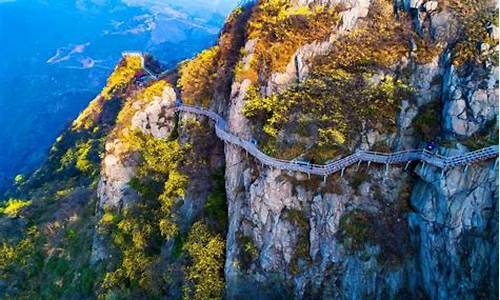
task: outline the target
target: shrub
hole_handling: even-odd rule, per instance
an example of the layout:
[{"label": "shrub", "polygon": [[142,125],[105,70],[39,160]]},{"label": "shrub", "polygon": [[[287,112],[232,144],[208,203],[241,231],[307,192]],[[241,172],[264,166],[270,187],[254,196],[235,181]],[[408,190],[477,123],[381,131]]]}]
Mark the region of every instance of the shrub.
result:
[{"label": "shrub", "polygon": [[441,105],[440,101],[434,101],[420,108],[419,112],[415,118],[412,123],[417,135],[422,139],[426,141],[434,140],[440,135],[441,127]]},{"label": "shrub", "polygon": [[498,135],[499,137],[498,124],[495,119],[484,125],[484,129],[474,134],[470,137],[461,142],[466,146],[472,151],[478,150],[492,145],[499,145],[499,140]]},{"label": "shrub", "polygon": [[253,241],[251,237],[244,235],[240,232],[238,232],[236,238],[237,238],[237,242],[240,247],[240,251],[239,260],[244,271],[245,270],[249,270],[250,267],[252,262],[258,257],[258,250]]},{"label": "shrub", "polygon": [[219,235],[211,233],[206,225],[201,222],[196,222],[192,227],[183,248],[188,254],[192,261],[186,270],[186,277],[187,283],[184,287],[184,299],[193,299],[197,300],[212,299],[221,299],[224,287],[223,274],[225,245],[224,241]]},{"label": "shrub", "polygon": [[254,67],[258,70],[268,70],[266,72],[283,71],[290,61],[292,56],[301,45],[326,38],[331,34],[333,28],[338,25],[340,20],[338,12],[342,8],[336,7],[329,9],[323,6],[308,7],[304,6],[298,7],[293,7],[289,1],[283,0],[265,0],[258,3],[255,7],[251,19],[248,24],[248,30],[249,39],[257,39],[257,43],[255,49],[255,63]]},{"label": "shrub", "polygon": [[21,174],[19,174],[15,176],[14,180],[14,184],[17,186],[21,186],[26,180],[25,176]]},{"label": "shrub", "polygon": [[23,208],[31,205],[33,201],[28,201],[17,199],[12,199],[12,198],[3,203],[0,207],[0,214],[4,215],[10,218],[14,218],[17,217]]},{"label": "shrub", "polygon": [[354,250],[361,250],[365,243],[371,240],[370,232],[370,228],[373,222],[370,215],[361,211],[355,210],[345,214],[341,216],[339,227],[342,237],[349,249]]},{"label": "shrub", "polygon": [[100,159],[97,153],[99,141],[91,139],[77,141],[74,147],[69,148],[61,158],[60,162],[61,168],[60,166],[59,172],[69,168],[74,167],[80,172],[91,177],[97,175],[98,171],[98,164]]},{"label": "shrub", "polygon": [[[327,70],[323,69],[313,73],[304,81],[280,94],[267,97],[260,97],[256,91],[251,89],[247,95],[246,101],[243,111],[244,115],[262,125],[263,138],[262,149],[277,147],[279,151],[273,150],[267,152],[282,154],[290,145],[273,144],[273,139],[277,138],[279,133],[283,131],[288,134],[292,134],[301,128],[311,128],[309,133],[311,137],[318,136],[314,146],[324,152],[329,152],[333,155],[341,153],[347,144],[358,137],[363,125],[370,128],[388,131],[393,131],[396,127],[396,117],[399,107],[399,103],[409,89],[403,82],[390,76],[386,76],[380,83],[374,84],[367,79],[368,73],[350,73],[341,69]],[[294,157],[281,157],[289,160]]]},{"label": "shrub", "polygon": [[114,93],[123,89],[134,79],[139,70],[141,70],[141,59],[137,56],[127,56],[122,59],[109,77],[106,85],[101,92],[78,117],[73,123],[73,129],[77,130],[88,129],[92,128],[95,124],[103,110],[106,102],[112,99]]},{"label": "shrub", "polygon": [[34,290],[38,282],[36,279],[43,266],[43,257],[40,248],[40,234],[35,226],[29,228],[19,242],[15,243],[10,243],[4,240],[0,245],[0,280],[8,283],[12,286],[16,288],[10,291],[14,294],[8,294],[4,295],[7,299],[14,298],[16,299],[21,298],[31,299],[36,297]]},{"label": "shrub", "polygon": [[193,59],[182,63],[179,69],[179,79],[177,85],[180,90],[183,101],[187,104],[198,104],[207,108],[211,102],[214,90],[214,85],[216,77],[216,71],[219,53],[219,47],[216,46],[203,51]]},{"label": "shrub", "polygon": [[290,209],[285,212],[285,217],[289,222],[298,227],[297,233],[297,242],[295,246],[294,254],[291,260],[290,265],[290,271],[294,274],[298,274],[299,270],[299,262],[304,261],[308,263],[312,262],[309,254],[309,250],[310,246],[309,237],[310,227],[309,222],[304,212],[296,209]]},{"label": "shrub", "polygon": [[376,214],[356,209],[342,215],[340,219],[338,236],[339,240],[343,243],[347,250],[354,252],[363,250],[366,245],[380,245],[380,250],[377,257],[378,263],[389,265],[396,265],[402,262],[411,252],[411,246],[408,239],[408,230],[405,215],[407,208],[403,206],[394,208],[387,208]]},{"label": "shrub", "polygon": [[204,209],[207,216],[210,220],[215,221],[216,227],[218,232],[225,232],[227,225],[227,209],[225,184],[224,171],[220,170],[213,175],[212,179],[214,182],[214,190],[207,198]]},{"label": "shrub", "polygon": [[[452,60],[454,65],[461,65],[467,62],[479,63],[489,58],[481,56],[480,45],[485,42],[492,47],[497,46],[498,42],[490,38],[487,29],[487,23],[498,24],[498,9],[493,5],[487,1],[483,0],[453,0],[448,3],[450,10],[456,19],[457,28],[457,35],[452,52]],[[494,53],[493,57],[495,60],[498,53]]]}]

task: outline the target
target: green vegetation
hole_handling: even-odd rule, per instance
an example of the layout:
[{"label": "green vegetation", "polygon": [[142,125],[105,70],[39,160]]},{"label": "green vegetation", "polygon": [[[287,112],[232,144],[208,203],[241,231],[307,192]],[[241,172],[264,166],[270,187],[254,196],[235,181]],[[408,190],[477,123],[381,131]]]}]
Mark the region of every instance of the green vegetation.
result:
[{"label": "green vegetation", "polygon": [[[262,147],[268,154],[289,160],[302,153],[319,163],[340,154],[348,152],[349,143],[355,142],[363,128],[371,128],[384,132],[396,130],[396,118],[400,101],[411,96],[413,91],[402,79],[392,76],[389,68],[408,52],[408,42],[401,33],[406,29],[406,23],[395,22],[392,13],[392,5],[378,0],[370,11],[373,21],[334,42],[333,50],[329,54],[317,59],[308,77],[298,84],[278,94],[263,98],[256,87],[251,88],[247,94],[243,113],[256,124],[255,128],[263,128],[256,133]],[[291,145],[283,143],[278,137],[282,134],[289,137],[295,134],[315,138],[314,143],[311,148],[299,144]]]},{"label": "green vegetation", "polygon": [[125,56],[115,69],[108,79],[106,85],[101,93],[105,99],[109,99],[113,93],[115,89],[120,89],[126,87],[130,82],[136,75],[138,71],[142,68],[141,62],[141,58],[138,56]]},{"label": "green vegetation", "polygon": [[[315,150],[328,153],[319,159],[316,154],[316,161],[330,159],[334,156],[348,151],[346,142],[356,139],[363,125],[385,131],[395,130],[397,113],[400,99],[408,88],[402,81],[386,76],[379,84],[373,85],[368,79],[366,74],[348,73],[339,69],[329,72],[313,73],[310,77],[298,85],[280,94],[261,98],[255,90],[251,90],[247,95],[246,104],[243,111],[246,117],[254,119],[259,124],[263,124],[263,135],[261,134],[264,149],[271,155],[276,155],[289,160],[297,153],[292,153],[286,157],[279,154],[290,145],[281,144],[277,141],[278,135],[283,129],[290,135],[302,128],[307,128],[311,136],[318,136],[315,147],[309,150],[311,154]],[[291,114],[296,117],[290,118]]]},{"label": "green vegetation", "polygon": [[499,133],[498,124],[496,119],[495,119],[485,124],[484,129],[474,134],[470,137],[463,141],[461,143],[468,147],[471,151],[478,150],[490,146],[499,144],[499,137],[498,139]]},{"label": "green vegetation", "polygon": [[97,152],[93,151],[99,142],[91,139],[84,142],[82,141],[77,142],[74,148],[70,148],[63,156],[61,159],[61,170],[73,166],[79,171],[86,175],[92,177],[97,175],[99,168],[99,158]]},{"label": "green vegetation", "polygon": [[227,224],[227,208],[225,184],[224,170],[220,170],[211,177],[214,182],[214,189],[212,193],[208,196],[205,205],[204,210],[208,218],[215,221],[215,225],[218,232],[225,232]]},{"label": "green vegetation", "polygon": [[[8,283],[6,297],[16,297],[28,299],[31,297],[36,299],[36,279],[43,265],[43,257],[36,244],[39,239],[40,235],[36,227],[31,227],[26,232],[25,237],[16,243],[9,243],[4,240],[0,246],[0,279]],[[21,291],[15,291],[15,287],[23,289]]]},{"label": "green vegetation", "polygon": [[30,201],[28,201],[16,199],[10,199],[3,203],[0,207],[0,216],[3,215],[8,216],[6,217],[14,218],[18,216],[20,212],[23,208],[31,205],[33,203]]},{"label": "green vegetation", "polygon": [[351,187],[357,195],[358,191],[359,192],[358,190],[362,183],[363,183],[369,180],[371,178],[370,177],[367,171],[364,172],[360,171],[356,171],[352,173],[350,178],[349,183]]},{"label": "green vegetation", "polygon": [[440,135],[441,129],[441,116],[440,112],[442,111],[440,101],[434,101],[421,107],[418,114],[413,121],[413,126],[415,129],[415,133],[419,136],[421,140],[427,141],[431,141],[436,139]]},{"label": "green vegetation", "polygon": [[[72,208],[74,214],[72,220],[59,220],[45,224],[43,234],[38,226],[34,225],[25,229],[21,237],[14,237],[4,240],[0,246],[0,278],[8,283],[2,294],[7,299],[54,299],[69,298],[79,295],[85,298],[92,295],[95,281],[99,270],[96,266],[90,267],[89,262],[93,229],[93,224],[90,220],[93,212],[92,201],[82,212],[80,204]],[[50,204],[43,207],[48,213],[35,211],[30,207],[30,213],[27,217],[31,223],[40,223],[54,212]],[[71,197],[78,197],[76,194]]]},{"label": "green vegetation", "polygon": [[309,238],[310,226],[308,220],[303,211],[295,209],[290,209],[285,212],[285,216],[286,220],[292,224],[297,227],[298,236],[297,237],[297,242],[295,246],[295,251],[290,263],[290,271],[294,274],[298,274],[300,270],[300,262],[311,263],[312,261],[309,255],[309,251],[310,245]]},{"label": "green vegetation", "polygon": [[184,196],[188,178],[180,172],[179,166],[182,162],[186,148],[181,147],[177,140],[165,141],[141,134],[135,133],[134,148],[139,149],[142,160],[136,172],[137,177],[130,182],[130,186],[139,192],[141,201],[123,212],[119,217],[107,217],[108,211],[100,222],[112,219],[108,223],[113,236],[113,242],[119,250],[121,258],[115,270],[106,274],[102,286],[108,296],[114,293],[125,294],[133,291],[145,295],[161,295],[163,291],[162,285],[164,284],[161,278],[156,275],[154,271],[158,266],[161,247],[163,241],[173,238],[178,234],[175,211],[180,199]]},{"label": "green vegetation", "polygon": [[370,234],[370,227],[373,221],[370,215],[361,211],[355,210],[343,215],[340,220],[339,228],[341,232],[347,247],[352,250],[361,250],[364,246],[366,242],[371,242],[373,237]]},{"label": "green vegetation", "polygon": [[187,104],[199,104],[206,107],[211,103],[214,90],[213,90],[216,77],[216,69],[218,61],[219,47],[216,46],[203,51],[193,59],[185,62],[180,66],[179,73],[180,77],[177,84],[181,91],[183,101]]},{"label": "green vegetation", "polygon": [[156,97],[161,97],[166,88],[170,85],[164,80],[159,80],[154,82],[148,86],[136,92],[135,94],[128,98],[123,107],[118,114],[116,122],[118,126],[114,130],[115,132],[122,131],[123,127],[128,127],[135,113],[146,104],[152,101]]},{"label": "green vegetation", "polygon": [[184,299],[193,299],[197,300],[212,299],[222,299],[224,286],[223,275],[225,244],[224,240],[220,235],[211,233],[208,227],[202,222],[197,222],[192,226],[186,242],[183,248],[188,254],[192,262],[187,268],[186,273],[186,277],[188,284],[184,286]]},{"label": "green vegetation", "polygon": [[[366,245],[380,245],[380,250],[377,257],[379,263],[391,266],[401,263],[408,255],[412,251],[408,239],[408,230],[405,217],[402,214],[406,213],[407,206],[398,206],[387,208],[376,214],[356,209],[342,215],[340,220],[338,238],[347,250],[353,252],[359,252],[365,249]],[[401,197],[406,197],[407,191],[405,187],[401,192]],[[403,203],[408,199],[402,199],[397,203]]]},{"label": "green vegetation", "polygon": [[108,138],[111,139],[119,139],[122,140],[123,152],[131,152],[136,151],[135,135],[136,133],[130,128],[131,126],[132,119],[136,113],[142,109],[156,97],[161,97],[166,89],[171,86],[164,80],[159,80],[152,83],[144,88],[134,92],[131,96],[128,96],[122,107],[116,117],[116,123]]},{"label": "green vegetation", "polygon": [[20,186],[24,183],[26,179],[24,175],[20,174],[16,175],[14,179],[14,183],[16,186]]},{"label": "green vegetation", "polygon": [[137,56],[127,56],[122,59],[108,79],[107,84],[101,92],[76,119],[73,124],[73,129],[78,130],[88,129],[95,126],[95,125],[99,120],[106,102],[110,101],[113,97],[113,95],[122,93],[122,90],[126,88],[134,78],[141,68],[141,59]]},{"label": "green vegetation", "polygon": [[239,258],[239,262],[243,270],[248,271],[250,268],[251,264],[258,256],[258,250],[251,237],[247,236],[240,232],[237,232],[236,237],[237,243],[240,247]]},{"label": "green vegetation", "polygon": [[195,104],[205,107],[209,107],[212,103],[212,97],[224,95],[228,99],[230,94],[232,81],[234,74],[234,69],[239,60],[241,54],[240,50],[243,46],[246,40],[245,24],[250,15],[250,10],[246,7],[238,7],[228,17],[221,32],[217,45],[202,52],[192,59],[181,63],[179,67],[179,78],[176,84],[180,90],[183,101],[188,104]]},{"label": "green vegetation", "polygon": [[[257,40],[252,66],[255,74],[256,70],[269,72],[283,71],[290,61],[292,56],[301,45],[315,41],[326,39],[331,33],[332,28],[338,25],[340,21],[339,13],[341,7],[325,8],[324,6],[304,7],[294,8],[290,1],[282,0],[260,0],[254,9],[252,16],[247,26],[248,38]],[[239,77],[247,77],[240,74]],[[255,79],[255,75],[249,77]]]}]

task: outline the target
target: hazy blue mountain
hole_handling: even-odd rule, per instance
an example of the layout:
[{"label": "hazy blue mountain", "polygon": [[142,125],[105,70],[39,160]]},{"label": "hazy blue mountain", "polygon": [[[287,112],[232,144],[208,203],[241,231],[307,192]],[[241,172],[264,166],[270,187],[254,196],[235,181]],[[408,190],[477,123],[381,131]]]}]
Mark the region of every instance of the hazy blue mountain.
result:
[{"label": "hazy blue mountain", "polygon": [[24,0],[12,1],[0,0],[0,39],[2,43],[0,50],[0,138],[0,190],[15,174],[29,172],[42,162],[55,137],[65,128],[100,90],[123,50],[139,50],[153,53],[168,69],[181,60],[190,57],[214,42],[226,15],[237,4],[236,0],[215,1],[201,0],[192,1],[176,0],[109,0],[35,1]]}]

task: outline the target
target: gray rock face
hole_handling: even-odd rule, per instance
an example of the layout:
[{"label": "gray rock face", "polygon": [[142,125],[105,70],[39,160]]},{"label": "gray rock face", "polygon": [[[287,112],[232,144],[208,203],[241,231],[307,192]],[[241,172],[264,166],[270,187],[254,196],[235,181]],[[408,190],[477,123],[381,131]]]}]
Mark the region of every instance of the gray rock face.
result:
[{"label": "gray rock face", "polygon": [[[229,220],[225,273],[228,298],[291,299],[416,299],[423,296],[432,299],[473,299],[481,296],[494,299],[498,286],[494,278],[498,278],[498,177],[490,162],[469,167],[465,174],[463,168],[448,170],[442,179],[440,169],[430,169],[419,163],[410,174],[394,166],[386,177],[382,167],[372,167],[359,185],[353,185],[357,171],[348,169],[344,179],[336,176],[323,185],[303,174],[290,174],[261,166],[239,149],[226,144],[226,186]],[[498,118],[498,70],[494,67],[460,74],[449,65],[446,51],[423,65],[413,65],[404,58],[396,68],[410,68],[410,81],[417,91],[417,98],[403,101],[398,120],[398,131],[394,136],[368,130],[361,134],[360,148],[365,149],[382,140],[398,149],[415,148],[418,143],[412,124],[421,107],[437,100],[443,104],[443,127],[448,135],[468,136],[482,129],[488,121]],[[265,95],[280,92],[308,75],[311,58],[329,52],[333,35],[329,41],[321,41],[300,47],[284,72],[272,74],[263,89]],[[359,210],[374,215],[385,234],[382,240],[365,244],[360,250],[352,251],[342,236],[342,217]],[[435,1],[403,1],[402,8],[418,9],[416,19],[422,29],[422,21],[432,19],[430,31],[437,39],[449,35],[452,26],[447,12]],[[251,137],[251,123],[240,114],[248,82],[234,83],[228,115],[230,130],[246,138]],[[370,2],[351,2],[353,12],[344,14],[344,31],[355,27],[357,19],[365,16]],[[382,258],[389,253],[389,249],[405,249],[395,264],[384,262]],[[294,1],[297,6],[321,2],[321,1]],[[247,249],[256,249],[255,257],[249,254]],[[408,212],[399,207],[409,202]],[[306,244],[306,253],[299,253]],[[395,209],[387,213],[387,206]]]},{"label": "gray rock face", "polygon": [[484,69],[474,69],[466,74],[459,74],[453,66],[450,66],[445,74],[444,97],[444,118],[446,130],[451,134],[468,137],[475,133],[488,122],[494,120],[498,117],[498,67],[492,67]]},{"label": "gray rock face", "polygon": [[133,116],[131,126],[132,129],[138,129],[146,134],[150,134],[157,138],[165,138],[169,135],[173,128],[173,124],[172,120],[173,116],[173,110],[175,107],[176,94],[172,88],[166,88],[163,93],[162,97],[156,97],[147,105],[145,109],[139,111]]},{"label": "gray rock face", "polygon": [[418,262],[417,267],[420,285],[430,299],[477,299],[481,295],[489,299],[494,299],[498,289],[498,254],[498,184],[498,170],[492,168],[491,162],[480,166],[469,168],[465,174],[461,168],[453,169],[441,180],[437,170],[429,170],[422,167],[418,168],[418,173],[421,179],[414,188],[411,202],[416,211],[409,215],[409,221],[412,240],[418,247],[417,252]]},{"label": "gray rock face", "polygon": [[[105,155],[102,161],[101,170],[101,175],[97,189],[97,195],[99,200],[98,209],[98,216],[101,216],[105,209],[119,210],[136,202],[138,198],[137,193],[129,187],[129,183],[135,174],[137,163],[137,158],[135,154],[130,152],[128,145],[119,139],[106,141],[105,151]],[[146,134],[150,134],[157,138],[166,138],[174,126],[173,119],[173,109],[176,97],[174,90],[170,87],[166,87],[163,93],[162,97],[158,97],[145,105],[141,104],[141,99],[134,104],[137,111],[133,117],[130,124],[123,124],[129,126],[133,129],[137,129]],[[93,243],[91,259],[93,263],[105,259],[107,254],[104,237],[99,234],[99,230],[96,230]]]}]

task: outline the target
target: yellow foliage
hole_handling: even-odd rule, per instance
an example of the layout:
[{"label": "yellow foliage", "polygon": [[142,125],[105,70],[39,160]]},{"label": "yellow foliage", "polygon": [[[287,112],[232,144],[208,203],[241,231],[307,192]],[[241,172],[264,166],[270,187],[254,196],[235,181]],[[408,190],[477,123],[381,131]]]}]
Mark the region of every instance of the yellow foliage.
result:
[{"label": "yellow foliage", "polygon": [[214,85],[216,77],[216,72],[217,62],[220,50],[218,46],[213,47],[203,51],[193,59],[182,63],[179,70],[180,77],[177,84],[178,87],[181,91],[181,96],[185,104],[198,104],[207,107],[211,102],[214,90]]},{"label": "yellow foliage", "polygon": [[186,278],[188,283],[184,288],[184,299],[204,300],[207,299],[222,299],[224,285],[223,274],[225,244],[223,238],[217,234],[211,233],[206,225],[202,222],[195,222],[191,229],[186,243],[183,248],[189,255],[192,261],[191,265],[186,268]]},{"label": "yellow foliage", "polygon": [[65,170],[64,169],[74,165],[80,172],[90,175],[93,175],[97,170],[96,162],[95,164],[90,158],[90,155],[94,145],[94,140],[88,140],[84,142],[80,141],[72,148],[69,148],[66,152],[61,159],[61,166],[59,171]]},{"label": "yellow foliage", "polygon": [[337,130],[333,128],[323,129],[321,127],[318,131],[319,136],[318,140],[318,144],[320,147],[327,146],[333,146],[342,145],[344,144],[346,139],[345,138],[344,134]]},{"label": "yellow foliage", "polygon": [[73,129],[78,130],[85,129],[89,129],[94,126],[101,112],[105,102],[111,99],[114,92],[124,87],[131,82],[137,73],[142,68],[140,56],[125,56],[120,62],[109,77],[106,85],[98,96],[94,100],[90,102],[88,106],[78,117],[73,124]]},{"label": "yellow foliage", "polygon": [[250,80],[253,84],[257,82],[258,78],[258,75],[254,68],[252,68],[250,64],[250,66],[244,66],[242,61],[240,61],[236,67],[235,70],[235,81],[240,82],[241,82],[246,79]]},{"label": "yellow foliage", "polygon": [[18,199],[12,199],[12,198],[3,203],[0,207],[0,214],[2,214],[10,218],[14,218],[18,216],[20,212],[23,208],[31,205],[32,203],[31,201],[27,201]]},{"label": "yellow foliage", "polygon": [[12,245],[3,240],[0,246],[0,280],[8,280],[10,276],[13,276],[13,269],[16,268],[24,269],[28,267],[35,267],[32,265],[30,266],[31,260],[35,253],[35,241],[39,235],[38,229],[34,226],[28,229],[27,232],[26,237],[16,244]]},{"label": "yellow foliage", "polygon": [[141,99],[145,102],[149,102],[153,100],[156,97],[160,97],[164,94],[163,93],[165,90],[169,85],[165,80],[158,80],[153,83],[145,88],[140,92],[138,94],[135,98],[137,99]]},{"label": "yellow foliage", "polygon": [[131,141],[140,161],[136,173],[136,177],[129,182],[129,186],[138,192],[141,200],[131,207],[125,210],[119,217],[119,221],[112,215],[105,214],[101,222],[113,227],[113,242],[120,249],[121,260],[116,269],[106,274],[102,287],[107,290],[111,290],[132,284],[139,287],[151,295],[157,295],[161,293],[161,287],[162,279],[155,274],[155,263],[160,255],[159,251],[162,243],[162,239],[172,239],[178,232],[176,205],[185,194],[188,181],[188,177],[181,173],[178,165],[182,162],[186,148],[181,146],[178,140],[167,141],[133,131],[131,135]]},{"label": "yellow foliage", "polygon": [[59,190],[56,192],[56,196],[59,198],[63,198],[66,197],[72,193],[74,189],[72,188],[69,188],[65,189]]},{"label": "yellow foliage", "polygon": [[167,87],[168,88],[171,86],[164,80],[158,80],[140,90],[136,93],[127,99],[123,107],[120,111],[117,117],[116,125],[113,131],[112,136],[115,138],[121,138],[125,144],[129,146],[130,128],[131,122],[134,115],[140,110],[144,108],[146,104],[150,102],[156,97],[161,97]]},{"label": "yellow foliage", "polygon": [[137,56],[126,56],[115,69],[108,79],[107,83],[103,90],[102,89],[101,95],[107,100],[109,100],[113,91],[124,86],[130,82],[142,67],[142,61],[141,57]]},{"label": "yellow foliage", "polygon": [[[456,19],[457,27],[457,40],[452,52],[452,56],[453,64],[457,65],[461,65],[468,62],[480,63],[491,57],[483,56],[479,47],[482,43],[486,43],[491,47],[496,47],[498,44],[498,40],[494,40],[489,37],[486,24],[489,22],[498,26],[498,10],[491,1],[483,0],[450,0],[447,4]],[[492,55],[497,56],[498,52]]]},{"label": "yellow foliage", "polygon": [[101,220],[102,223],[110,223],[114,222],[115,218],[115,215],[111,212],[105,212],[102,217]]},{"label": "yellow foliage", "polygon": [[249,39],[256,39],[257,43],[255,48],[256,64],[254,67],[260,70],[268,69],[269,72],[278,71],[283,71],[290,61],[291,57],[301,45],[326,38],[332,33],[333,28],[339,24],[340,18],[338,13],[341,7],[336,7],[328,9],[322,6],[307,7],[307,6],[293,7],[288,0],[265,0],[259,2],[248,25]]}]

